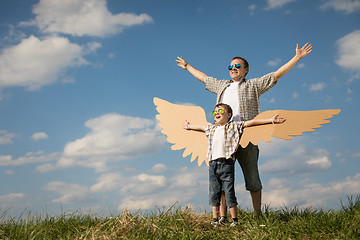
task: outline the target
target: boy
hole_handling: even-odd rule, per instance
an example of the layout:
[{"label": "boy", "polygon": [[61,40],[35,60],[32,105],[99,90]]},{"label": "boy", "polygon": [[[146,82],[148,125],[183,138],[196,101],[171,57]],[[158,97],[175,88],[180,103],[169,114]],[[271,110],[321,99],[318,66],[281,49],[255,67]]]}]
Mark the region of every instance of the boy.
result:
[{"label": "boy", "polygon": [[221,193],[224,191],[227,204],[228,204],[233,221],[230,226],[233,227],[238,225],[237,210],[237,200],[235,195],[234,182],[234,173],[235,153],[239,144],[242,128],[271,123],[276,124],[282,123],[286,120],[284,118],[280,118],[276,115],[270,119],[262,119],[246,121],[230,121],[232,114],[232,110],[230,106],[226,104],[220,103],[215,106],[213,113],[215,124],[206,126],[196,125],[192,125],[187,121],[184,122],[184,128],[187,130],[191,130],[204,131],[209,140],[208,145],[207,159],[209,162],[209,202],[212,207],[213,217],[212,227],[216,227],[220,225],[219,219],[219,210]]}]

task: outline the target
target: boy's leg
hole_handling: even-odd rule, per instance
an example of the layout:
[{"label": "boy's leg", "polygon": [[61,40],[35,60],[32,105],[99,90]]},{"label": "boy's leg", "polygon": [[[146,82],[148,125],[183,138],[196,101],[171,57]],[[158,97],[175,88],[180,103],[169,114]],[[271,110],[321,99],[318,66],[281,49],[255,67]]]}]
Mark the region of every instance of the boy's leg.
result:
[{"label": "boy's leg", "polygon": [[211,225],[215,228],[216,228],[222,224],[219,221],[219,206],[212,206],[213,220],[211,223]]},{"label": "boy's leg", "polygon": [[233,219],[237,219],[238,216],[237,211],[237,206],[234,206],[229,208],[230,210],[231,216]]},{"label": "boy's leg", "polygon": [[225,194],[223,190],[222,192],[220,204],[220,217],[228,218],[227,217],[227,208]]},{"label": "boy's leg", "polygon": [[213,219],[218,219],[219,215],[219,206],[212,206]]},{"label": "boy's leg", "polygon": [[233,206],[229,208],[230,210],[230,211],[232,218],[233,222],[230,225],[230,227],[237,227],[235,226],[239,225],[237,212],[237,206]]},{"label": "boy's leg", "polygon": [[235,179],[235,175],[234,171],[235,165],[235,161],[231,159],[227,159],[224,163],[223,173],[224,173],[221,178],[222,183],[225,194],[226,202],[230,206],[230,212],[233,219],[235,215],[237,219],[237,199],[235,193],[235,189],[234,185]]},{"label": "boy's leg", "polygon": [[216,161],[210,161],[209,164],[209,203],[211,207],[212,205],[213,210],[213,214],[215,213],[214,211],[216,211],[216,213],[218,218],[221,193],[221,185],[220,180],[217,173],[218,169],[218,162]]}]

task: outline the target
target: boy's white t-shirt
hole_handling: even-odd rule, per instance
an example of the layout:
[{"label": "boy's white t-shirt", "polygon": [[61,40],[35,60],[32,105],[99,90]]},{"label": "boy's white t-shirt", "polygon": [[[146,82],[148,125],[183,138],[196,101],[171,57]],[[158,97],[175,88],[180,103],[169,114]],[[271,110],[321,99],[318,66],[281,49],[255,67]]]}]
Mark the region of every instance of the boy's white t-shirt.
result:
[{"label": "boy's white t-shirt", "polygon": [[222,102],[223,103],[227,104],[232,108],[233,114],[232,120],[235,121],[241,121],[240,109],[239,102],[239,83],[237,82],[232,82],[225,90]]},{"label": "boy's white t-shirt", "polygon": [[219,158],[225,158],[225,126],[217,126],[215,129],[212,142],[212,155],[211,160],[215,160]]}]

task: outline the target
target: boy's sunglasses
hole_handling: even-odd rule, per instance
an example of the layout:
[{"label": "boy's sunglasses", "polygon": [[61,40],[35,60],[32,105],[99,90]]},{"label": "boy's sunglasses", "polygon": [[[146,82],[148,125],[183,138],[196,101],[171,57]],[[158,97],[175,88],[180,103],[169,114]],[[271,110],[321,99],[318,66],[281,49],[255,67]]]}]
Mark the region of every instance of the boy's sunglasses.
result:
[{"label": "boy's sunglasses", "polygon": [[214,116],[217,114],[215,113],[219,113],[222,114],[224,111],[224,109],[219,108],[218,110],[217,108],[217,112],[215,109],[212,113],[212,115]]},{"label": "boy's sunglasses", "polygon": [[235,67],[235,68],[240,69],[241,68],[241,64],[238,63],[234,65],[230,65],[229,64],[228,69],[231,70]]}]

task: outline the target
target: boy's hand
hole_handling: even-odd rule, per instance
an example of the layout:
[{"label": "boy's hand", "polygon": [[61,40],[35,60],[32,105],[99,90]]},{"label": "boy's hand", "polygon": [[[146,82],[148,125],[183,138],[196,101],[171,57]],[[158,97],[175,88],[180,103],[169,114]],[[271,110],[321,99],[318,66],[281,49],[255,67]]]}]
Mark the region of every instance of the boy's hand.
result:
[{"label": "boy's hand", "polygon": [[279,114],[275,115],[271,120],[272,120],[272,123],[276,124],[280,124],[286,121],[286,119],[284,118],[279,118]]},{"label": "boy's hand", "polygon": [[184,124],[184,129],[189,130],[189,126],[190,124],[186,119],[184,123],[183,126]]}]

